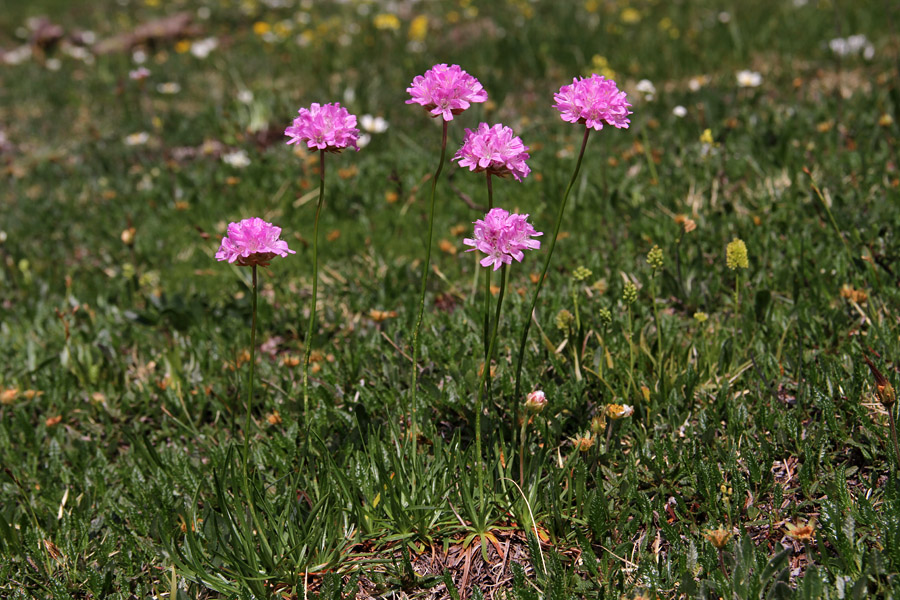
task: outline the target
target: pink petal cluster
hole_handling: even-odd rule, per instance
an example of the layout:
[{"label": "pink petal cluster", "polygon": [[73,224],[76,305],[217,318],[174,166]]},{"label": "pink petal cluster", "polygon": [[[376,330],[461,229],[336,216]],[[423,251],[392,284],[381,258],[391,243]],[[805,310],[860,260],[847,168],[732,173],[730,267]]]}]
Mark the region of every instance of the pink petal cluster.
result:
[{"label": "pink petal cluster", "polygon": [[589,128],[601,130],[605,124],[618,128],[628,128],[630,123],[628,116],[633,113],[629,109],[632,105],[626,101],[626,94],[618,89],[616,83],[594,73],[590,78],[575,78],[571,85],[562,86],[558,93],[554,94],[555,103],[553,107],[559,110],[563,120],[572,123],[583,123]]},{"label": "pink petal cluster", "polygon": [[474,239],[464,239],[463,244],[474,247],[467,251],[478,250],[488,255],[479,262],[484,268],[493,265],[494,272],[504,264],[511,264],[513,258],[520,263],[524,257],[524,249],[540,249],[540,242],[529,238],[541,236],[542,232],[536,232],[532,225],[527,222],[528,215],[511,214],[502,208],[493,208],[486,214],[484,219],[474,222]]},{"label": "pink petal cluster", "polygon": [[493,175],[504,176],[512,174],[519,182],[531,172],[525,161],[529,158],[528,150],[519,137],[514,135],[513,130],[500,124],[490,126],[486,123],[481,123],[476,132],[466,129],[464,143],[452,160],[460,160],[459,165],[476,172],[486,171]]},{"label": "pink petal cluster", "polygon": [[285,134],[291,138],[287,143],[288,145],[306,141],[309,149],[314,149],[337,152],[349,146],[353,147],[358,151],[357,141],[359,136],[359,131],[356,127],[357,118],[338,103],[332,103],[321,105],[313,102],[309,109],[303,108],[299,109],[299,116],[295,118],[291,126],[286,128]]},{"label": "pink petal cluster", "polygon": [[423,75],[416,76],[407,91],[412,97],[406,104],[419,104],[434,117],[440,116],[446,121],[452,121],[454,116],[469,108],[471,103],[479,103],[487,101],[487,94],[478,80],[456,65],[436,64]]},{"label": "pink petal cluster", "polygon": [[282,229],[259,218],[254,217],[230,223],[227,232],[227,236],[223,238],[221,245],[215,256],[218,261],[226,260],[231,263],[236,263],[241,266],[268,266],[270,260],[276,256],[285,256],[296,253],[288,248],[287,242],[279,239]]}]

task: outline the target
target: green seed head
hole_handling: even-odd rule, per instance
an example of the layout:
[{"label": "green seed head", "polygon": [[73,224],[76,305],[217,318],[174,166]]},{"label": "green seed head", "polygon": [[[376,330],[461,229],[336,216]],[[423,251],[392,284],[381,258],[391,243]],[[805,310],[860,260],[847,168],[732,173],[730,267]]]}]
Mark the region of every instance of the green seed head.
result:
[{"label": "green seed head", "polygon": [[571,325],[574,321],[574,317],[570,311],[563,309],[558,312],[555,319],[555,324],[558,329],[563,331],[568,330]]},{"label": "green seed head", "polygon": [[649,265],[654,272],[660,270],[664,264],[664,257],[663,252],[658,245],[654,245],[647,255],[647,261]]},{"label": "green seed head", "polygon": [[579,266],[579,267],[575,269],[572,275],[573,279],[578,282],[582,282],[589,278],[592,274],[591,270],[583,266]]}]

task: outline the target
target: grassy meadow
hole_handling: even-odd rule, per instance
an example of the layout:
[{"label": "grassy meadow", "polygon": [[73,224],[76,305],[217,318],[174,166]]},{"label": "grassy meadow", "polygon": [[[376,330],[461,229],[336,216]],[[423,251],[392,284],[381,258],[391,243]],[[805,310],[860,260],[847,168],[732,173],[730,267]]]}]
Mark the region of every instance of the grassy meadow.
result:
[{"label": "grassy meadow", "polygon": [[[900,357],[900,6],[888,1],[434,0],[5,0],[0,21],[0,598],[19,599],[592,598],[900,598],[900,459],[890,433]],[[544,246],[509,267],[492,371],[492,398],[481,411],[482,457],[475,456],[476,400],[484,357],[484,270],[463,243],[488,205],[483,177],[448,161],[439,180],[415,405],[410,408],[411,354],[425,252],[431,186],[440,153],[441,122],[407,101],[409,83],[436,63],[458,64],[481,82],[490,97],[449,122],[448,160],[478,122],[507,124],[529,148],[531,174],[522,181],[494,178],[493,204],[528,215]],[[593,72],[616,80],[632,104],[631,127],[593,132],[569,199],[526,345],[520,395],[514,392],[518,345],[563,194],[574,171],[585,127],[564,122],[552,105],[558,88]],[[320,231],[317,323],[313,333],[308,407],[303,400],[304,347],[312,297],[313,223],[319,191],[319,154],[286,144],[284,128],[310,103],[340,102],[360,119],[364,147],[329,155]],[[251,271],[213,258],[229,222],[256,216],[275,223],[295,253],[261,269],[250,428],[246,426],[251,309]],[[544,411],[527,412],[524,392],[544,391]],[[497,275],[487,305],[498,301]]]}]

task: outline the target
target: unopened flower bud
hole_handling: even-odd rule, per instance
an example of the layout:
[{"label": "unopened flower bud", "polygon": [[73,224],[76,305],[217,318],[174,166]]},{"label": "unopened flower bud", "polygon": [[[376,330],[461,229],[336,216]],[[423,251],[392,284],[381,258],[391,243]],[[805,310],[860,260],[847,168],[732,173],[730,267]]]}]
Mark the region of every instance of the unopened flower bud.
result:
[{"label": "unopened flower bud", "polygon": [[540,413],[545,408],[547,401],[544,392],[540,390],[536,390],[527,394],[525,404],[527,410],[532,413]]},{"label": "unopened flower bud", "polygon": [[133,245],[136,232],[136,230],[134,227],[130,227],[122,231],[121,236],[121,241],[128,246]]}]

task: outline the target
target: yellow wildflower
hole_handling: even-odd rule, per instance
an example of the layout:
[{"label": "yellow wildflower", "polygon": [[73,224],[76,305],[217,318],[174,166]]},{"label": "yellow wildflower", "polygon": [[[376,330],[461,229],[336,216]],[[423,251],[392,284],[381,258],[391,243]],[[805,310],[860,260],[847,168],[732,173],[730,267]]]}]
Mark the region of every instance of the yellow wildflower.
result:
[{"label": "yellow wildflower", "polygon": [[726,263],[728,268],[732,270],[741,269],[747,269],[749,266],[747,249],[745,243],[739,238],[735,238],[726,246]]}]

